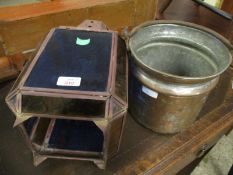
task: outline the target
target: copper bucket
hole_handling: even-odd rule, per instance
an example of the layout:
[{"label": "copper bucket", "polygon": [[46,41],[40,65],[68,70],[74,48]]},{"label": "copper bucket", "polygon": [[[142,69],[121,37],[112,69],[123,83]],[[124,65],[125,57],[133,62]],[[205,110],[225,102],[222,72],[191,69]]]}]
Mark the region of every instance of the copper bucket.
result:
[{"label": "copper bucket", "polygon": [[142,125],[156,132],[163,133],[175,133],[183,130],[194,122],[206,101],[210,92],[217,84],[220,76],[229,66],[232,60],[231,51],[232,47],[228,41],[218,34],[208,29],[201,26],[185,22],[173,21],[155,21],[153,22],[148,22],[137,27],[131,32],[128,42],[128,46],[130,51],[130,69],[129,92],[129,109],[134,118]]}]

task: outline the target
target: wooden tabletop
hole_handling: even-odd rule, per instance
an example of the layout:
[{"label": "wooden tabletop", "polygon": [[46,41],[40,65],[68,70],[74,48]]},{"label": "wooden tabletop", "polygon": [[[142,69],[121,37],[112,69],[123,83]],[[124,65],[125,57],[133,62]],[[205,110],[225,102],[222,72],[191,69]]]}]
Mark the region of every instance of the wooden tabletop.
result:
[{"label": "wooden tabletop", "polygon": [[[0,90],[0,139],[0,158],[3,169],[8,175],[27,175],[31,174],[36,175],[65,175],[79,175],[104,174],[108,175],[113,174],[158,174],[171,175],[176,173],[202,154],[217,142],[219,138],[233,127],[233,92],[231,87],[232,71],[230,68],[220,80],[221,82],[211,94],[211,98],[207,102],[199,120],[186,130],[178,134],[172,135],[163,135],[155,133],[137,124],[129,114],[127,118],[124,130],[122,144],[118,155],[108,161],[107,170],[99,170],[92,162],[66,160],[50,159],[47,160],[37,167],[34,167],[32,163],[32,155],[19,131],[12,128],[13,124],[15,118],[6,105],[4,99],[11,85],[8,83],[1,85]],[[228,89],[225,101],[224,98],[226,89]]]}]

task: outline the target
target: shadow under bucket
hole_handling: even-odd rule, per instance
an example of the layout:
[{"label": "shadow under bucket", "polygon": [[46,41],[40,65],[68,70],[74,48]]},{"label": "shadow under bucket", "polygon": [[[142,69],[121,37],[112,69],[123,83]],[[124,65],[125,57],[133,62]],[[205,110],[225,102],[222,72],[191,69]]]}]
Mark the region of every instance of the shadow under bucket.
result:
[{"label": "shadow under bucket", "polygon": [[186,22],[172,21],[156,21],[143,24],[137,27],[131,32],[128,44],[130,52],[129,97],[129,109],[134,118],[140,123],[146,127],[160,133],[175,133],[183,130],[195,121],[207,98],[210,92],[217,85],[220,75],[229,67],[232,58],[231,51],[232,47],[227,40],[218,34],[204,27]]}]

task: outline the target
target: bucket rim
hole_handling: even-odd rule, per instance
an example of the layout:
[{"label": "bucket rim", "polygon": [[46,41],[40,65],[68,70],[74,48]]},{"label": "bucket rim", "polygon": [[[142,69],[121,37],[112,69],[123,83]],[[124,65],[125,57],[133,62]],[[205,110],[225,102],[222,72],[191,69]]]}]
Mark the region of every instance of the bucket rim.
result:
[{"label": "bucket rim", "polygon": [[[133,61],[146,72],[153,75],[159,75],[165,78],[171,78],[171,80],[180,81],[178,80],[190,82],[194,82],[198,81],[198,82],[202,81],[206,81],[214,78],[218,76],[228,69],[228,68],[231,64],[232,60],[232,56],[233,46],[227,39],[218,33],[206,27],[196,24],[193,23],[176,20],[158,20],[154,21],[148,21],[137,26],[130,32],[129,37],[127,42],[128,48],[133,57]],[[217,39],[225,45],[228,50],[229,48],[229,55],[226,66],[220,71],[217,72],[211,75],[205,76],[197,76],[193,77],[183,76],[176,75],[162,71],[152,68],[141,61],[137,56],[135,52],[132,48],[130,42],[132,36],[136,34],[140,29],[157,24],[166,24],[173,25],[171,24],[177,25],[184,26],[196,29],[211,35]]]}]

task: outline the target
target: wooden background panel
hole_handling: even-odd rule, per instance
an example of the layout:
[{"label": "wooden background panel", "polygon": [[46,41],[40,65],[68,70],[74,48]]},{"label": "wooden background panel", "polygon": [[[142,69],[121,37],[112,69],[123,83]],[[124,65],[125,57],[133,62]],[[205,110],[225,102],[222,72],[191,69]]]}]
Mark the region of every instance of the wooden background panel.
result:
[{"label": "wooden background panel", "polygon": [[39,41],[40,42],[47,32],[53,27],[52,23],[48,17],[49,16],[40,16],[42,17],[37,17],[35,18],[22,20],[20,21],[6,22],[0,26],[0,34],[4,42],[5,53],[6,55],[10,55],[25,51],[30,49],[35,48],[35,47]]},{"label": "wooden background panel", "polygon": [[233,15],[233,1],[231,0],[224,0],[222,5],[221,9]]},{"label": "wooden background panel", "polygon": [[88,17],[89,19],[93,19],[103,21],[103,23],[107,25],[110,29],[115,30],[119,30],[119,31],[126,26],[133,26],[134,18],[134,14],[136,6],[135,5],[133,0],[130,0],[119,3],[115,3],[109,4],[103,5],[105,6],[92,7],[88,9]]},{"label": "wooden background panel", "polygon": [[23,19],[35,17],[43,15],[57,13],[66,11],[74,9],[79,9],[91,7],[100,5],[104,5],[110,3],[119,3],[126,0],[87,0],[89,1],[83,0],[55,0],[57,1],[49,2],[45,2],[33,4],[29,4],[25,5],[8,7],[1,8],[0,13],[0,21],[8,21],[21,20]]},{"label": "wooden background panel", "polygon": [[157,0],[108,0],[88,1],[82,0],[76,1],[70,0],[62,1],[58,1],[38,3],[33,5],[27,5],[16,7],[8,7],[0,9],[0,36],[2,39],[5,51],[5,55],[12,55],[23,52],[26,50],[34,49],[36,46],[43,38],[50,29],[62,25],[78,26],[84,19],[95,19],[103,21],[110,29],[122,31],[121,30],[126,27],[133,27],[138,24],[145,21],[154,19],[155,15]]},{"label": "wooden background panel", "polygon": [[[135,10],[134,19],[135,17],[134,25],[138,25],[145,21],[146,20],[151,20],[155,19],[156,12],[157,8],[157,0],[134,0],[135,4]],[[160,1],[162,0],[158,0]]]}]

